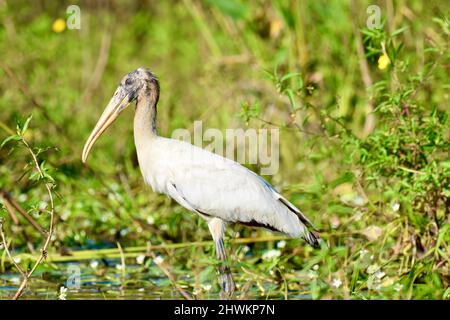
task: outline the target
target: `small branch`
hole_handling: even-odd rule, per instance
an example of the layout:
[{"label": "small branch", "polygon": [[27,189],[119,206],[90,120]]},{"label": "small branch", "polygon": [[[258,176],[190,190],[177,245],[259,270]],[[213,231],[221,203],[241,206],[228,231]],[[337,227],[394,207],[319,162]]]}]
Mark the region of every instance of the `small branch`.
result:
[{"label": "small branch", "polygon": [[117,246],[120,254],[121,263],[121,267],[122,285],[121,285],[122,287],[125,281],[125,276],[126,276],[125,272],[126,266],[125,262],[125,258],[123,250],[119,242],[117,242]]},{"label": "small branch", "polygon": [[295,127],[296,128],[290,128],[283,124],[278,124],[264,119],[259,117],[255,117],[253,118],[268,125],[279,128],[279,129],[294,130],[310,135],[317,136],[322,136],[321,134],[308,131],[300,127],[295,121],[291,122]]},{"label": "small branch", "polygon": [[423,172],[412,169],[401,166],[398,167],[398,168],[404,171],[416,174],[425,174],[425,172]]},{"label": "small branch", "polygon": [[9,245],[6,240],[6,238],[3,227],[3,223],[4,222],[0,221],[0,234],[4,248],[5,251],[8,257],[14,265],[22,275],[24,277],[26,277],[26,273],[20,265],[18,265],[14,258],[12,256],[8,247],[9,247]]},{"label": "small branch", "polygon": [[[194,300],[194,298],[178,284],[175,278],[172,274],[164,264],[163,262],[159,263],[155,263],[166,275],[173,284],[175,287],[186,300]],[[149,254],[155,262],[156,256],[152,251]]]},{"label": "small branch", "polygon": [[[46,238],[43,246],[41,249],[41,253],[32,268],[26,273],[16,262],[12,256],[8,248],[8,244],[6,241],[6,237],[2,225],[0,225],[0,231],[5,250],[9,258],[14,265],[19,271],[23,277],[22,281],[16,293],[13,298],[15,300],[19,299],[23,295],[24,291],[27,286],[29,280],[36,269],[47,256],[47,251],[53,234],[54,224],[54,201],[52,191],[53,185],[45,181],[45,184],[50,201],[50,222],[48,231],[44,231]],[[21,136],[21,141],[26,148],[29,152],[33,160],[36,169],[41,179],[46,180],[45,176],[40,167],[39,162],[36,155],[26,140]],[[38,227],[43,230],[40,226]]]}]

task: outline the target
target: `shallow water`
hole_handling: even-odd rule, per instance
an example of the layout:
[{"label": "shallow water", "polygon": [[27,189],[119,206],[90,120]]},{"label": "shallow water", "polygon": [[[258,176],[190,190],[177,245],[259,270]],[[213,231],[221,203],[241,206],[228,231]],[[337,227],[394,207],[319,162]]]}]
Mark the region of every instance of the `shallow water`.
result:
[{"label": "shallow water", "polygon": [[[33,276],[22,299],[57,299],[61,298],[60,291],[61,286],[67,288],[65,299],[177,299],[182,298],[178,291],[174,289],[166,278],[151,278],[148,272],[140,272],[142,266],[126,266],[125,276],[122,275],[122,271],[117,269],[115,265],[111,267],[100,267],[94,268],[81,264],[71,264],[63,266],[58,265],[58,269],[47,269],[44,271],[37,270]],[[21,281],[20,274],[14,273],[5,273],[0,275],[0,299],[7,299],[12,297],[15,293]],[[79,277],[72,270],[80,270]]]},{"label": "shallow water", "polygon": [[[138,264],[137,259],[133,259],[134,264],[126,264],[124,269],[119,258],[104,258],[74,262],[45,263],[37,268],[29,282],[22,299],[91,299],[185,299],[175,287],[161,269],[149,259]],[[219,299],[219,288],[216,286],[196,284],[192,271],[184,268],[171,266],[171,272],[177,280],[177,284],[196,299]],[[0,273],[0,299],[9,299],[13,297],[22,280],[21,275],[10,268],[10,272]],[[266,285],[259,283],[258,288],[254,286],[244,294],[247,299],[286,299],[285,292],[271,291],[269,283],[264,293],[259,289]],[[303,292],[289,291],[287,295],[289,299],[310,299],[311,297]],[[239,289],[245,286],[249,279],[245,279],[244,283],[237,282],[236,297],[240,296]],[[202,279],[203,283],[216,282],[209,280]],[[214,268],[211,276],[215,278],[215,269]]]},{"label": "shallow water", "polygon": [[[52,264],[44,269],[37,269],[30,281],[22,299],[57,299],[64,298],[69,300],[84,299],[90,300],[109,299],[184,299],[184,298],[165,275],[154,275],[160,273],[157,267],[145,269],[140,265],[127,265],[123,274],[120,266],[120,260],[108,260],[107,264],[98,261],[87,263],[64,263]],[[0,299],[9,299],[13,297],[21,281],[20,273],[2,273],[0,277]],[[201,299],[219,299],[217,288],[212,287],[202,291],[194,297]],[[262,295],[256,291],[250,291],[245,297],[249,299],[282,299],[285,297],[280,294]],[[187,292],[192,293],[193,289],[185,284],[194,282],[189,275],[182,276],[176,275],[179,282]],[[311,299],[308,295],[300,294],[296,292],[289,292],[289,299]],[[65,295],[61,296],[61,287],[67,288]],[[235,296],[239,295],[238,289]]]},{"label": "shallow water", "polygon": [[[87,263],[64,263],[42,270],[38,269],[30,280],[22,299],[62,299],[72,300],[81,299],[85,300],[124,299],[185,299],[172,284],[168,278],[163,275],[155,277],[154,270],[145,270],[139,265],[127,265],[124,274],[118,269],[117,264],[108,267],[104,266],[93,268]],[[2,273],[0,277],[0,299],[12,299],[21,281],[20,273]],[[251,291],[246,295],[246,299],[284,299],[284,295],[275,293],[268,295],[262,295],[255,291]],[[196,294],[195,299],[218,299],[217,288],[213,287]],[[181,277],[177,275],[178,280],[187,292],[192,294],[193,288],[184,284],[194,282],[189,276]],[[300,294],[296,292],[289,292],[289,299],[311,299],[308,295]],[[79,277],[73,277],[73,269],[79,270]],[[67,288],[66,294],[61,296],[61,287]],[[238,289],[235,296],[240,296]]]}]

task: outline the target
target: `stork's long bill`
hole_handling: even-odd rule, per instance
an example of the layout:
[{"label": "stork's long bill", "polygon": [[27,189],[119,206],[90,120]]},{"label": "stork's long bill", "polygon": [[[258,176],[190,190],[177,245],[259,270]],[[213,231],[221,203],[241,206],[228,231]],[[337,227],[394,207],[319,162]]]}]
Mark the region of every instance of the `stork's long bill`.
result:
[{"label": "stork's long bill", "polygon": [[91,133],[89,137],[84,146],[82,154],[82,163],[86,162],[89,153],[92,147],[96,141],[101,135],[115,120],[118,116],[122,110],[128,106],[130,102],[130,93],[125,90],[122,86],[119,86],[98,121],[95,127]]}]

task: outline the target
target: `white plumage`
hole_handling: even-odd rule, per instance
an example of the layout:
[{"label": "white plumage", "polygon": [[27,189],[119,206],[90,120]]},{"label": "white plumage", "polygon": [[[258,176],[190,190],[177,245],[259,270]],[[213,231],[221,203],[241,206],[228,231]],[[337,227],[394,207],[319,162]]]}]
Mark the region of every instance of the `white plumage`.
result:
[{"label": "white plumage", "polygon": [[[215,243],[217,257],[222,260],[226,259],[223,243],[224,229],[228,223],[239,223],[252,226],[257,226],[284,233],[292,237],[301,237],[313,245],[318,245],[319,237],[307,229],[312,225],[300,210],[283,197],[269,184],[262,178],[238,163],[185,142],[157,136],[156,127],[156,107],[159,97],[159,82],[147,68],[140,68],[125,76],[91,134],[83,150],[83,161],[85,161],[90,150],[96,140],[117,117],[120,112],[132,101],[137,100],[134,122],[134,137],[140,168],[145,181],[156,192],[166,194],[188,210],[195,212],[206,220]],[[234,284],[228,267],[219,267],[221,284],[224,293],[229,297],[234,289]]]},{"label": "white plumage", "polygon": [[188,210],[196,212],[206,219],[213,217],[218,218],[227,223],[252,223],[282,232],[294,237],[306,237],[310,234],[304,223],[300,221],[299,216],[307,221],[300,211],[290,204],[291,209],[284,203],[288,202],[264,180],[253,172],[235,162],[185,142],[161,137],[155,137],[146,149],[137,150],[139,162],[144,179],[151,186],[154,191],[166,194]]}]

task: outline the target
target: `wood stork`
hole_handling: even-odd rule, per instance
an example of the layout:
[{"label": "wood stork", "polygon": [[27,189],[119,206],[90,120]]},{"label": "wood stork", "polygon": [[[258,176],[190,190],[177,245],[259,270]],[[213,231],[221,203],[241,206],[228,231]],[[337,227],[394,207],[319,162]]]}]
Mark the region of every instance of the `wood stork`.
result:
[{"label": "wood stork", "polygon": [[158,136],[156,123],[157,107],[160,91],[159,82],[149,69],[142,67],[125,75],[85,144],[82,154],[82,161],[86,162],[88,154],[95,142],[106,129],[131,102],[136,101],[134,124],[134,138],[139,164],[144,180],[156,192],[166,194],[185,208],[196,213],[206,221],[214,241],[217,258],[223,262],[219,269],[219,282],[222,288],[221,297],[231,297],[234,290],[234,284],[230,270],[225,264],[226,256],[223,242],[225,227],[230,223],[238,223],[250,226],[256,226],[283,233],[295,238],[302,238],[311,245],[318,246],[320,237],[308,229],[313,226],[306,216],[262,178],[238,163],[185,142]]}]

